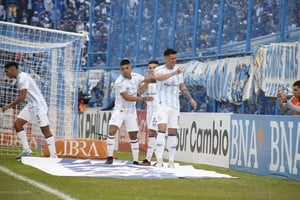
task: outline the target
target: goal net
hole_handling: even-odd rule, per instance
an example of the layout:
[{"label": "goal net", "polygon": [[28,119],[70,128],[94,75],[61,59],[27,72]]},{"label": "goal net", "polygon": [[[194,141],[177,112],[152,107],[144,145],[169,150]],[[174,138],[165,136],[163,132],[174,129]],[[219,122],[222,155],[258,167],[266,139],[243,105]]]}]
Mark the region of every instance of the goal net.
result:
[{"label": "goal net", "polygon": [[[81,59],[81,49],[84,37],[82,34],[64,32],[36,27],[4,22],[0,22],[0,64],[2,68],[0,72],[1,79],[0,84],[0,99],[1,107],[6,104],[14,100],[18,95],[18,91],[15,84],[15,80],[11,80],[5,75],[3,66],[9,61],[14,61],[18,63],[20,71],[30,73],[36,81],[42,92],[45,98],[49,108],[50,129],[57,138],[72,138],[77,136],[77,128],[76,119],[78,108],[77,94],[78,86],[78,75]],[[13,124],[19,111],[26,105],[22,103],[4,113],[0,112],[0,155],[7,154],[17,155],[22,149],[15,132]],[[24,127],[27,133],[29,143],[35,154],[42,155],[45,140],[38,126],[33,121],[33,124],[28,124]]]}]

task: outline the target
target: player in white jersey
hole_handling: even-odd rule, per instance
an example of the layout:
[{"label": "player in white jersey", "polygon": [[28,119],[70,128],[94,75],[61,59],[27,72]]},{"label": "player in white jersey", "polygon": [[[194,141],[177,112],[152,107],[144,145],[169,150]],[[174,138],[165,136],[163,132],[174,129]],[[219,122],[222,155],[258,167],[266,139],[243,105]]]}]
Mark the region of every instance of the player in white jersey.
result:
[{"label": "player in white jersey", "polygon": [[142,163],[144,165],[151,165],[151,159],[156,145],[157,125],[156,108],[157,104],[156,91],[156,81],[154,78],[154,69],[159,66],[159,62],[156,60],[150,60],[148,63],[148,75],[147,77],[150,81],[150,83],[146,82],[144,87],[139,91],[144,93],[144,95],[150,95],[154,97],[154,100],[150,102],[147,102],[147,117],[146,115],[147,123],[147,124],[148,146],[146,156]]},{"label": "player in white jersey", "polygon": [[41,92],[36,83],[29,74],[24,72],[20,72],[18,68],[18,63],[14,62],[8,62],[5,66],[5,72],[8,77],[16,79],[16,83],[18,88],[20,92],[18,97],[10,103],[3,106],[2,109],[3,112],[15,106],[24,101],[28,102],[27,103],[20,113],[19,113],[15,122],[14,123],[14,127],[17,133],[18,139],[20,139],[23,149],[23,151],[15,158],[19,159],[23,156],[27,156],[33,154],[28,142],[26,133],[24,129],[24,125],[29,121],[35,120],[38,124],[42,132],[46,139],[49,149],[50,153],[50,157],[56,157],[55,141],[54,137],[51,132],[49,126],[49,119],[47,115],[48,109],[46,102]]},{"label": "player in white jersey", "polygon": [[114,85],[115,93],[115,104],[113,112],[109,124],[109,129],[107,139],[108,157],[105,163],[108,164],[113,164],[113,152],[115,144],[115,136],[117,132],[123,123],[124,122],[125,126],[130,138],[131,142],[131,147],[133,158],[133,164],[138,164],[139,145],[137,135],[139,127],[138,126],[136,108],[136,102],[148,101],[152,101],[154,97],[150,96],[141,97],[137,96],[139,90],[143,85],[143,81],[149,81],[141,75],[137,73],[133,73],[131,64],[128,59],[123,59],[120,63],[120,68],[122,73],[116,80]]},{"label": "player in white jersey", "polygon": [[155,78],[157,82],[157,93],[158,103],[157,107],[158,129],[156,144],[156,154],[157,162],[156,166],[161,167],[163,166],[163,162],[162,158],[166,141],[166,131],[168,134],[167,145],[169,157],[168,158],[169,160],[168,167],[173,168],[175,167],[174,163],[174,159],[176,151],[177,143],[177,130],[179,127],[179,116],[180,110],[179,103],[179,92],[181,91],[185,97],[189,99],[194,110],[197,108],[197,103],[191,96],[183,80],[182,68],[176,66],[176,50],[172,49],[166,49],[164,52],[165,64],[160,66],[155,69],[154,74]]}]

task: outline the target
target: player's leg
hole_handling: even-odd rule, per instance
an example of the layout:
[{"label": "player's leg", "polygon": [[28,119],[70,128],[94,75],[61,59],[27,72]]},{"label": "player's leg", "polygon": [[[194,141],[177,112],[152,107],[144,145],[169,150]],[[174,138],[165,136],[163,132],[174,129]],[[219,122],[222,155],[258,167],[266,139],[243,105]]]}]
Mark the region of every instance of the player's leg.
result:
[{"label": "player's leg", "polygon": [[137,136],[138,131],[139,129],[137,119],[137,115],[135,111],[134,113],[133,113],[126,115],[125,124],[125,126],[129,135],[130,138],[131,148],[133,159],[133,164],[137,164],[138,166],[139,154],[139,142]]},{"label": "player's leg", "polygon": [[148,149],[147,147],[146,157],[144,161],[143,160],[143,164],[148,165],[152,164],[151,163],[152,156],[154,151],[155,151],[156,145],[156,141],[157,131],[155,130],[149,129],[147,130],[148,136]]},{"label": "player's leg", "polygon": [[45,137],[48,147],[50,153],[50,157],[52,158],[56,158],[57,157],[55,143],[55,138],[52,134],[50,130],[49,125],[45,125],[47,126],[40,127],[40,128],[42,132]]},{"label": "player's leg", "polygon": [[112,116],[109,123],[109,128],[107,138],[107,143],[108,155],[107,159],[105,163],[108,164],[112,164],[113,162],[113,153],[115,146],[115,136],[119,128],[122,124],[124,119],[124,113],[118,110],[114,110],[112,114]]},{"label": "player's leg", "polygon": [[28,106],[25,106],[24,108],[19,114],[15,122],[14,123],[14,128],[16,131],[18,139],[19,139],[22,146],[23,150],[20,154],[16,156],[16,159],[19,159],[24,156],[28,156],[32,154],[32,151],[30,147],[29,146],[26,131],[24,130],[24,126],[30,119],[31,121],[31,114]]},{"label": "player's leg", "polygon": [[179,113],[178,111],[173,109],[170,113],[170,116],[168,124],[168,133],[167,144],[169,160],[168,167],[173,168],[175,167],[174,162],[175,155],[178,142],[177,135],[177,131],[179,127]]},{"label": "player's leg", "polygon": [[139,156],[139,142],[137,137],[137,133],[139,132],[135,131],[131,131],[129,132],[128,132],[130,140],[132,154],[133,160],[133,164],[138,165],[139,163],[138,164]]},{"label": "player's leg", "polygon": [[32,118],[36,121],[40,128],[42,133],[44,136],[46,140],[50,154],[51,159],[52,158],[56,158],[57,157],[55,143],[55,139],[54,135],[52,135],[49,125],[49,119],[47,113],[47,108],[39,107],[33,107],[32,109],[31,107]]},{"label": "player's leg", "polygon": [[177,134],[177,129],[171,128],[169,128],[168,131],[167,145],[168,153],[169,162],[168,165],[169,168],[173,168],[175,167],[174,162],[175,155],[176,151],[176,148],[178,143]]},{"label": "player's leg", "polygon": [[115,135],[117,132],[119,128],[118,126],[114,125],[110,124],[112,125],[109,125],[109,131],[107,137],[107,144],[108,156],[106,161],[105,164],[112,164],[113,162],[113,154],[115,146]]},{"label": "player's leg", "polygon": [[18,139],[19,139],[22,146],[23,150],[21,153],[16,156],[16,159],[19,159],[24,156],[28,156],[32,154],[32,151],[30,147],[29,146],[28,142],[27,135],[23,127],[27,122],[28,121],[21,118],[17,118],[14,124],[14,127],[16,131]]},{"label": "player's leg", "polygon": [[160,107],[157,109],[158,129],[156,140],[156,147],[155,151],[157,161],[156,166],[159,167],[163,167],[163,159],[162,159],[165,147],[166,139],[167,124],[169,116],[168,117],[169,108],[165,107]]},{"label": "player's leg", "polygon": [[157,127],[157,119],[155,114],[148,114],[147,112],[147,127],[148,145],[146,154],[146,158],[143,161],[143,165],[151,165],[151,160],[153,153],[155,150],[156,145]]}]

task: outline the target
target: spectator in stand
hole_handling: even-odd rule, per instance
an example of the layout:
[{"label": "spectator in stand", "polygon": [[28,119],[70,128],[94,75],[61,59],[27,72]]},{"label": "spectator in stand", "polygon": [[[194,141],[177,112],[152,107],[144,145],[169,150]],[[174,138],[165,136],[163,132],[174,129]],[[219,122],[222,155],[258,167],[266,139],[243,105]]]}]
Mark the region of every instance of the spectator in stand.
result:
[{"label": "spectator in stand", "polygon": [[31,25],[39,25],[40,21],[39,14],[37,11],[34,11],[33,16],[32,16],[30,21]]},{"label": "spectator in stand", "polygon": [[8,7],[7,11],[8,9],[8,16],[11,17],[15,18],[16,20],[17,16],[17,5],[18,1],[16,0],[8,0],[7,3]]},{"label": "spectator in stand", "polygon": [[45,8],[44,9],[44,4],[42,0],[35,0],[33,4],[33,11],[37,11],[38,13],[42,13],[42,12]]},{"label": "spectator in stand", "polygon": [[97,60],[95,64],[94,65],[95,68],[100,69],[104,67],[105,65],[105,64],[101,58],[100,56],[96,58],[98,59]]},{"label": "spectator in stand", "polygon": [[76,25],[76,32],[79,33],[83,33],[81,32],[85,31],[85,26],[82,20],[80,19],[79,19]]},{"label": "spectator in stand", "polygon": [[58,30],[67,31],[67,29],[66,24],[64,20],[60,20],[58,24]]},{"label": "spectator in stand", "polygon": [[41,26],[44,28],[50,28],[48,29],[53,28],[53,25],[49,18],[45,17],[41,22]]},{"label": "spectator in stand", "polygon": [[104,93],[102,89],[102,85],[100,80],[92,89],[90,94],[89,107],[102,107],[102,101],[104,94]]},{"label": "spectator in stand", "polygon": [[85,5],[83,4],[81,4],[78,9],[77,15],[78,13],[78,19],[83,20],[83,21],[86,20],[87,15],[86,17],[86,15],[87,13],[85,9]]},{"label": "spectator in stand", "polygon": [[89,96],[85,95],[82,89],[82,88],[79,87],[78,90],[78,104],[79,104],[78,106],[79,112],[84,112],[88,109],[87,108],[86,104],[89,102],[90,98]]},{"label": "spectator in stand", "polygon": [[5,10],[3,5],[0,5],[0,21],[5,21],[6,19],[6,10]]},{"label": "spectator in stand", "polygon": [[53,4],[52,0],[44,0],[44,7],[48,12],[49,10],[49,12],[53,10]]},{"label": "spectator in stand", "polygon": [[290,98],[288,98],[287,94],[283,91],[279,90],[277,94],[277,100],[280,110],[282,114],[291,115],[300,115],[300,80],[298,80],[294,82],[292,86],[292,90],[293,96]]},{"label": "spectator in stand", "polygon": [[59,10],[60,14],[60,16],[64,16],[64,14],[66,10],[67,7],[66,2],[65,0],[58,0],[57,9]]}]

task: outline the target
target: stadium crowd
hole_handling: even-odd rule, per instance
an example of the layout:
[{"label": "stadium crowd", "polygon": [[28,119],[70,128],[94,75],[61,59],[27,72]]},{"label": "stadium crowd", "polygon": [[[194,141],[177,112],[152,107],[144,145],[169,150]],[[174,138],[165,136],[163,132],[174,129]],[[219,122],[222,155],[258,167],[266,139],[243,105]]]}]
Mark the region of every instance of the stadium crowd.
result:
[{"label": "stadium crowd", "polygon": [[[175,31],[173,24],[173,20],[172,0],[159,1],[157,22],[156,47],[153,46],[153,32],[155,27],[153,23],[155,19],[155,1],[145,1],[131,0],[127,6],[126,15],[122,20],[120,16],[123,6],[122,1],[118,0],[113,2],[115,12],[112,13],[111,17],[114,21],[114,25],[111,38],[114,45],[111,45],[113,49],[114,54],[123,51],[124,56],[135,59],[138,56],[139,63],[147,63],[147,61],[152,55],[154,49],[156,49],[157,55],[161,55],[164,48],[170,44],[170,40],[164,38],[172,38],[173,31],[175,32],[174,45],[180,53],[179,57],[191,57],[193,38],[194,25],[195,21],[194,17],[196,12],[198,12],[197,30],[198,34],[197,41],[197,53],[204,49],[208,49],[217,45],[217,35],[219,27],[220,9],[220,0],[202,1],[199,8],[195,13],[195,0],[177,1],[176,20]],[[246,40],[247,24],[248,0],[235,1],[231,0],[226,0],[224,6],[224,12],[222,40],[222,44],[231,44]],[[252,23],[251,38],[278,33],[280,30],[280,17],[281,1],[254,0],[252,10]],[[287,6],[287,21],[286,26],[289,30],[300,26],[300,4],[290,2]],[[137,44],[136,35],[138,31],[136,24],[138,23],[138,10],[140,2],[143,2],[143,9],[139,44]],[[122,50],[119,43],[125,36],[125,49]],[[140,55],[136,55],[136,51],[131,51],[139,45],[140,51]],[[122,33],[122,23],[126,20],[126,27]],[[204,53],[209,54],[209,50]]]},{"label": "stadium crowd", "polygon": [[[90,1],[86,0],[57,0],[58,4],[54,4],[55,0],[9,0],[7,1],[0,1],[0,21],[5,21],[41,27],[79,33],[88,32],[90,24],[92,24],[92,41],[91,50],[94,54],[92,63],[93,63],[94,67],[103,67],[105,63],[107,46],[107,42],[110,0],[95,0],[92,23],[90,23]],[[86,62],[87,58],[87,48],[85,48],[83,60],[83,67],[88,67]],[[100,66],[98,60],[102,61]]]},{"label": "stadium crowd", "polygon": [[[93,66],[82,66],[85,67],[101,67],[105,66],[108,37],[108,32],[110,17],[110,0],[94,0],[94,8],[91,15],[90,10],[91,1],[85,0],[8,0],[6,1],[0,0],[0,20],[5,21],[18,23],[73,32],[79,32],[90,31],[90,24],[92,29],[92,45],[90,50],[94,55],[92,63]],[[248,1],[244,0],[239,1],[227,0],[224,5],[224,19],[222,39],[222,43],[225,44],[246,40],[247,13]],[[258,0],[254,0],[252,11],[252,38],[275,33],[280,30],[280,15],[278,15],[281,5],[281,1]],[[141,34],[141,60],[147,61],[151,56],[152,40],[147,40],[150,29],[153,27],[154,13],[154,2],[150,1],[129,0],[126,6],[127,23],[126,30],[135,30],[138,19],[138,7],[140,2],[143,2],[143,30]],[[202,49],[216,46],[220,7],[218,0],[212,0],[201,4],[199,10],[198,39],[198,49]],[[177,11],[176,24],[177,39],[175,45],[179,52],[188,52],[191,47],[194,19],[194,14],[195,0],[177,1]],[[172,20],[172,13],[171,10],[164,16],[157,17],[158,31],[158,37],[161,41],[156,42],[159,46],[158,49],[164,49],[167,44],[160,35],[165,33],[170,34],[170,28],[169,24]],[[289,13],[286,26],[289,30],[300,26],[300,12],[299,3],[287,4],[287,13]],[[130,58],[130,49],[136,45],[135,32],[133,31],[127,37],[128,44],[126,47]],[[121,0],[117,0],[113,2],[115,13],[114,11],[113,15],[121,16],[123,4]],[[173,1],[168,0],[159,2],[158,13],[165,13],[164,9],[171,6]],[[115,20],[114,27],[120,26],[121,17],[111,17]],[[87,58],[87,47],[85,53],[85,59]],[[82,64],[87,64],[86,59]],[[89,16],[94,16],[91,20]],[[179,38],[187,38],[183,40]],[[131,51],[131,54],[136,52]]]},{"label": "stadium crowd", "polygon": [[[41,27],[79,33],[84,32],[91,32],[90,41],[92,45],[89,47],[87,42],[84,51],[84,55],[82,61],[82,68],[90,68],[103,69],[106,65],[109,28],[112,28],[112,42],[119,42],[113,38],[125,37],[115,30],[121,29],[121,18],[123,11],[123,1],[119,0],[95,0],[92,9],[90,0],[0,0],[0,21],[5,21]],[[155,18],[155,1],[141,0],[128,0],[126,6],[126,36],[125,45],[126,47],[124,55],[132,59],[136,57],[134,49],[137,44],[136,35],[136,29],[139,15],[138,10],[141,2],[143,3],[142,22],[142,28],[139,41],[140,49],[140,62],[146,63],[151,57],[153,50],[153,40],[148,36],[152,31]],[[235,1],[233,0],[226,0],[224,6],[224,14],[222,40],[222,44],[228,44],[246,40],[246,36],[248,5],[248,0]],[[276,33],[280,31],[280,15],[278,14],[282,5],[280,0],[273,1],[267,0],[253,0],[252,13],[252,22],[251,37],[253,38]],[[216,0],[202,2],[198,10],[198,24],[197,29],[198,33],[197,44],[197,49],[204,49],[216,46],[219,25],[220,9],[220,1]],[[195,8],[196,0],[185,0],[181,1],[177,1],[175,46],[178,52],[191,52],[193,35]],[[172,0],[167,0],[163,1],[159,1],[157,23],[157,49],[164,49],[170,44],[164,38],[171,36],[171,31],[170,22],[172,22]],[[274,105],[265,98],[263,92],[254,98],[249,100],[248,113],[264,113],[273,114],[275,111]],[[198,102],[198,112],[215,110],[215,102],[208,97],[204,88],[198,86],[189,89]],[[300,27],[300,3],[297,1],[287,2],[287,17],[286,26],[288,30],[298,27]],[[240,105],[236,106],[229,103],[219,103],[217,112],[240,112]],[[182,106],[181,111],[189,111],[189,106],[182,98]],[[119,45],[111,45],[115,55],[119,55],[120,50]],[[87,62],[89,48],[89,52],[93,55],[90,63]],[[109,27],[110,22],[113,18],[113,27]],[[111,12],[111,3],[114,7],[114,12]],[[256,107],[250,106],[256,104]],[[168,9],[167,13],[164,9]]]}]

